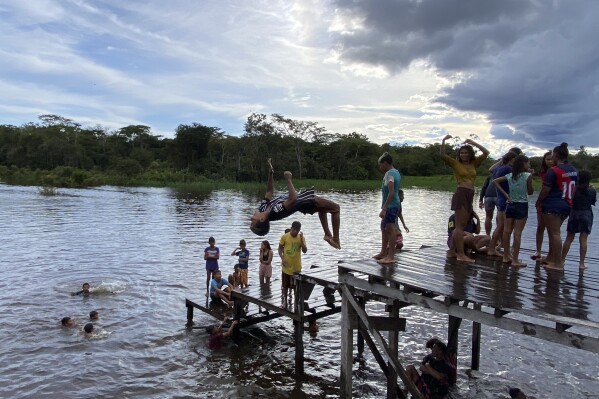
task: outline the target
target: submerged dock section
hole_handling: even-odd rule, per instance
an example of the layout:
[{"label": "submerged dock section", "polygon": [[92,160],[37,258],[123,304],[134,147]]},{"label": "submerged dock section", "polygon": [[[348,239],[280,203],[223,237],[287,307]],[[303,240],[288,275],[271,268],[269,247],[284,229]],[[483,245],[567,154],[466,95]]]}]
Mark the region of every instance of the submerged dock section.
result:
[{"label": "submerged dock section", "polygon": [[[490,326],[599,354],[599,260],[587,259],[587,270],[579,272],[576,262],[568,261],[564,272],[548,271],[532,262],[525,268],[513,268],[502,263],[501,259],[478,255],[475,264],[466,265],[446,258],[445,247],[430,247],[401,252],[396,257],[396,265],[382,266],[371,259],[341,261],[336,265],[314,267],[295,276],[297,288],[293,305],[282,306],[279,282],[274,282],[268,287],[253,286],[233,293],[236,303],[234,313],[240,320],[240,328],[280,317],[287,317],[293,321],[295,329],[295,368],[298,376],[303,375],[303,333],[306,326],[317,319],[341,312],[341,398],[352,397],[352,380],[354,357],[354,339],[360,356],[366,344],[387,378],[387,398],[403,398],[405,389],[416,398],[421,396],[407,377],[404,366],[398,356],[398,342],[402,331],[409,327],[409,318],[400,317],[402,308],[418,306],[447,316],[447,340],[449,350],[458,355],[458,336],[462,320],[472,320],[472,348],[470,368],[478,371],[479,366],[482,326]],[[223,312],[187,299],[188,325],[193,325],[193,309],[197,308],[221,319]],[[369,315],[366,304],[370,301],[384,302],[386,315]]]}]

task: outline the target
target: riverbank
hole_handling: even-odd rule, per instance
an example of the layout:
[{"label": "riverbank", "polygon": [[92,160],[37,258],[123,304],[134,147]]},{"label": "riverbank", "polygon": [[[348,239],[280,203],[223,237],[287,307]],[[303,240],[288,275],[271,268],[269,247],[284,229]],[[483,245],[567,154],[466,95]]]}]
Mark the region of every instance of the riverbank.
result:
[{"label": "riverbank", "polygon": [[[263,190],[265,182],[241,182],[222,180],[213,180],[184,171],[164,170],[149,170],[138,176],[129,176],[109,174],[101,171],[88,171],[65,167],[61,167],[50,171],[0,167],[0,182],[13,185],[49,187],[50,188],[83,188],[103,186],[146,187],[168,187],[185,190],[196,191],[209,191],[217,189],[229,189],[245,191]],[[348,192],[378,189],[380,185],[380,180],[338,180],[294,179],[294,183],[297,188],[314,186],[318,191],[326,191],[331,190]],[[402,176],[402,188],[412,187],[428,189],[438,191],[454,191],[456,184],[453,175],[437,175],[433,176]],[[481,187],[485,181],[485,176],[478,176],[476,186]],[[283,180],[278,180],[275,186],[285,189]],[[535,191],[540,190],[540,181],[535,179]]]}]

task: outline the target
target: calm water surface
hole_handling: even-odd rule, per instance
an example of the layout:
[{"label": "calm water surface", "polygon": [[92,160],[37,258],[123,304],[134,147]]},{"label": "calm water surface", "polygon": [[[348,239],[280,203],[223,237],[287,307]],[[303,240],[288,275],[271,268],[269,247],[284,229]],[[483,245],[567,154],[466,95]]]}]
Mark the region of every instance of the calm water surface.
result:
[{"label": "calm water surface", "polygon": [[[207,334],[201,329],[187,330],[184,297],[201,298],[205,277],[203,251],[209,236],[214,236],[221,251],[221,269],[229,273],[236,259],[228,255],[244,237],[254,260],[250,265],[250,283],[258,283],[256,257],[261,239],[250,234],[247,221],[260,197],[234,191],[216,191],[202,194],[179,192],[168,189],[106,187],[81,190],[60,189],[60,196],[40,196],[37,188],[0,185],[0,267],[0,398],[140,398],[233,397],[305,398],[337,397],[340,358],[339,315],[321,320],[318,337],[305,336],[306,378],[299,384],[293,379],[293,327],[288,320],[276,320],[244,330],[238,339],[217,351],[207,350]],[[458,388],[454,398],[506,398],[508,386],[517,386],[538,398],[599,398],[599,365],[596,355],[483,326],[481,370],[476,379],[467,379],[470,322],[464,321],[461,330]],[[342,205],[342,251],[335,251],[324,242],[317,217],[299,215],[309,247],[303,264],[331,265],[341,259],[362,259],[375,254],[380,244],[378,191],[357,193],[323,193]],[[406,188],[404,215],[410,231],[405,241],[431,245],[444,245],[451,193]],[[401,359],[416,363],[425,353],[424,342],[432,335],[446,337],[446,318],[434,313],[410,308],[407,331],[400,338]],[[384,398],[385,379],[367,350],[368,364],[355,372],[354,389],[355,397]],[[90,310],[98,310],[101,316],[91,337],[83,336],[78,329],[61,329],[59,320],[65,316],[75,317],[79,326],[86,324]],[[275,244],[289,222],[274,222],[267,238]],[[86,281],[91,282],[94,293],[86,298],[69,296]],[[530,218],[525,234],[525,247],[531,247],[536,220]],[[592,234],[588,256],[599,256],[597,234]],[[195,324],[208,325],[214,320],[196,311]]]}]

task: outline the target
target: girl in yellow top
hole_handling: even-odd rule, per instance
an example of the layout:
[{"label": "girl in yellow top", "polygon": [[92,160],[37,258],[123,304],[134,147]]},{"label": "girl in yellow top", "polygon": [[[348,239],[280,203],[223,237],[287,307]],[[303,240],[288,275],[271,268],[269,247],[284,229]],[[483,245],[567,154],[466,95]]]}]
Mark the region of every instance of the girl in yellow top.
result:
[{"label": "girl in yellow top", "polygon": [[[450,134],[443,138],[440,149],[440,153],[441,157],[445,163],[452,167],[458,186],[452,198],[451,208],[455,213],[455,227],[452,237],[452,245],[448,252],[448,257],[457,257],[457,261],[472,263],[475,261],[464,254],[464,229],[471,217],[473,210],[474,186],[476,175],[476,169],[489,156],[489,151],[479,144],[469,139],[465,140],[464,145],[458,151],[457,159],[453,159],[446,154],[445,141],[452,138]],[[483,153],[476,158],[474,151],[473,146],[479,149]]]}]

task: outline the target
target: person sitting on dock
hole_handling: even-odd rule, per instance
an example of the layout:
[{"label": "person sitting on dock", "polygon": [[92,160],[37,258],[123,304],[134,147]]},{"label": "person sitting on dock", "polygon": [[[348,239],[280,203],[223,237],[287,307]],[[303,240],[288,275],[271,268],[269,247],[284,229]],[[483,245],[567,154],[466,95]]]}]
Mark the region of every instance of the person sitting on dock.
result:
[{"label": "person sitting on dock", "polygon": [[221,300],[225,302],[228,306],[233,307],[233,301],[231,301],[231,290],[226,280],[222,278],[221,270],[216,270],[213,274],[213,278],[210,285],[210,298],[214,301],[218,302]]},{"label": "person sitting on dock", "polygon": [[[480,219],[476,212],[472,212],[470,219],[464,228],[464,247],[465,251],[479,253],[485,252],[491,240],[491,236],[484,234],[480,234],[481,228],[481,224]],[[451,251],[455,252],[455,247],[453,244],[453,232],[455,228],[455,214],[452,214],[448,220],[448,233],[447,244]]]},{"label": "person sitting on dock", "polygon": [[80,295],[87,296],[91,293],[90,288],[90,284],[86,282],[82,284],[82,290],[72,293],[71,292],[71,296],[76,296]]},{"label": "person sitting on dock", "polygon": [[301,262],[301,253],[307,253],[307,248],[305,239],[301,231],[301,223],[298,221],[294,221],[291,226],[291,230],[281,237],[278,249],[278,253],[282,262],[282,279],[281,283],[282,289],[282,301],[281,305],[285,310],[288,306],[289,290],[294,288],[292,274],[301,272],[302,267]]},{"label": "person sitting on dock", "polygon": [[241,286],[241,273],[240,269],[239,264],[235,264],[233,273],[228,275],[228,284],[231,289],[234,290]]},{"label": "person sitting on dock", "polygon": [[[313,214],[317,211],[324,233],[324,240],[330,245],[337,249],[341,248],[339,236],[340,218],[340,208],[338,204],[334,202],[323,198],[316,195],[314,188],[303,189],[297,193],[292,181],[292,173],[288,171],[284,171],[288,194],[273,198],[274,186],[274,170],[269,158],[268,162],[270,169],[265,196],[259,206],[258,210],[251,218],[251,223],[250,228],[253,233],[262,236],[266,235],[270,229],[270,221],[280,220],[289,216],[298,211],[304,214]],[[332,233],[329,227],[327,214],[331,213]]]},{"label": "person sitting on dock", "polygon": [[226,332],[223,332],[223,325],[230,320],[226,316],[223,321],[215,325],[207,327],[206,331],[210,334],[209,342],[208,343],[208,347],[213,350],[217,350],[221,348],[223,339],[231,336],[234,332],[235,327],[238,323],[238,320],[234,320],[229,327]]},{"label": "person sitting on dock", "polygon": [[433,344],[432,353],[431,357],[425,357],[426,363],[421,363],[419,368],[421,372],[420,375],[415,366],[409,365],[406,370],[407,375],[419,390],[424,399],[443,397],[448,393],[449,385],[449,376],[451,372],[450,366],[446,360],[447,347],[442,341],[438,341]]}]

